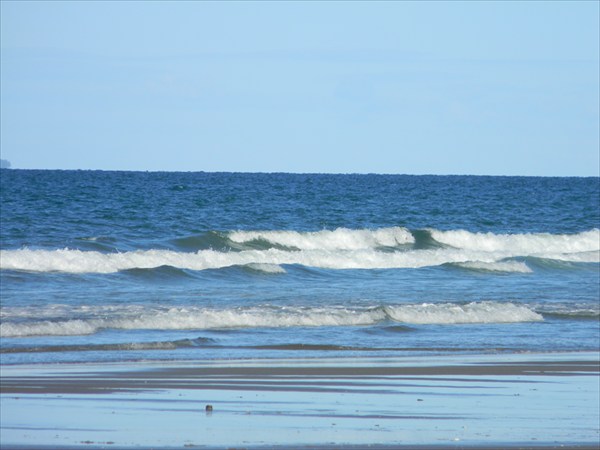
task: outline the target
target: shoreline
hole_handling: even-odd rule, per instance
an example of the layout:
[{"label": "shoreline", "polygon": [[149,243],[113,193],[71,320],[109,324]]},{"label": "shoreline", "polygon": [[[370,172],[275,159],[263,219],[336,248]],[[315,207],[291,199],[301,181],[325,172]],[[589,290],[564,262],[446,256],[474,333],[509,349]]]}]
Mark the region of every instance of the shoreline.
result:
[{"label": "shoreline", "polygon": [[368,448],[385,450],[395,448],[430,449],[480,449],[521,448],[526,449],[597,448],[600,441],[599,353],[574,353],[570,354],[528,354],[402,358],[391,358],[259,360],[82,364],[1,367],[1,445],[3,449],[28,450],[54,448],[86,449],[95,448],[126,449],[167,448],[330,449],[338,448],[351,449]]},{"label": "shoreline", "polygon": [[[567,377],[599,374],[599,362],[580,360],[553,362],[542,362],[538,361],[507,363],[461,364],[421,366],[350,366],[322,365],[315,361],[313,365],[297,365],[290,359],[291,365],[269,366],[264,363],[251,365],[234,365],[218,363],[197,367],[192,363],[181,365],[171,363],[161,368],[153,367],[158,363],[120,364],[109,364],[105,366],[78,364],[67,364],[57,367],[59,374],[41,375],[49,369],[46,364],[35,368],[42,374],[30,377],[2,375],[0,394],[86,394],[178,389],[200,390],[215,389],[215,384],[219,389],[280,390],[277,386],[285,386],[289,380],[318,380],[313,384],[308,382],[307,387],[295,387],[300,391],[324,391],[328,382],[334,386],[342,386],[350,380],[374,380],[400,377],[405,380],[461,381],[465,377],[476,377],[479,382],[499,381],[499,377],[540,376]],[[242,380],[259,380],[264,383],[257,387]],[[19,374],[23,369],[17,366],[12,366]],[[2,371],[10,371],[9,367]]]}]

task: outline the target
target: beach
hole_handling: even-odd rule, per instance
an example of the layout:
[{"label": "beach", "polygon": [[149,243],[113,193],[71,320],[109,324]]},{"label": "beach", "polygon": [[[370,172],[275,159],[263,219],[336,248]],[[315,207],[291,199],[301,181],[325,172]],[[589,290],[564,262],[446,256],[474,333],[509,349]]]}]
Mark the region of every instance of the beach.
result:
[{"label": "beach", "polygon": [[2,448],[294,448],[597,448],[599,436],[599,372],[598,353],[575,354],[536,354],[426,358],[389,358],[207,361],[203,362],[51,365],[2,367]]}]

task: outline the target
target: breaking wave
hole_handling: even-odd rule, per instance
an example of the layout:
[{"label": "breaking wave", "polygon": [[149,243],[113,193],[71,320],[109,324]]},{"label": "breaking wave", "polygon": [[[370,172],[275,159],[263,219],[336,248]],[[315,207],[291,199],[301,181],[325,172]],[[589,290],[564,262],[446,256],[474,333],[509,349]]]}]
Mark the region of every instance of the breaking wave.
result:
[{"label": "breaking wave", "polygon": [[503,252],[525,256],[529,256],[553,254],[568,254],[592,252],[598,252],[600,248],[600,229],[595,229],[589,231],[571,235],[567,234],[531,233],[517,234],[474,233],[463,230],[445,231],[429,230],[433,239],[442,244],[456,248],[467,250],[491,252]]},{"label": "breaking wave", "polygon": [[39,272],[94,273],[108,273],[136,269],[153,269],[165,266],[196,271],[236,266],[245,266],[252,270],[270,273],[285,273],[284,265],[298,265],[328,269],[370,269],[415,268],[454,264],[470,270],[525,273],[531,271],[525,262],[509,260],[513,258],[532,257],[542,259],[586,263],[600,262],[600,230],[596,229],[572,235],[534,234],[508,234],[474,233],[462,230],[450,231],[426,230],[436,245],[420,249],[414,235],[405,228],[395,227],[372,230],[350,230],[341,228],[336,230],[315,232],[277,231],[244,231],[232,232],[227,235],[230,241],[245,244],[259,241],[268,244],[259,249],[225,250],[204,249],[193,252],[185,252],[161,249],[139,250],[117,253],[71,249],[42,250],[34,249],[0,250],[0,269]]},{"label": "breaking wave", "polygon": [[245,243],[261,241],[274,245],[297,250],[355,250],[372,249],[384,247],[395,247],[414,243],[415,239],[408,229],[400,227],[393,227],[373,230],[355,230],[343,228],[313,232],[283,231],[240,231],[228,233],[228,238],[232,241],[238,243]]},{"label": "breaking wave", "polygon": [[161,309],[148,312],[138,307],[113,307],[109,315],[106,307],[96,310],[91,307],[78,311],[71,311],[76,315],[85,312],[85,317],[66,319],[67,311],[61,309],[37,312],[36,316],[38,320],[24,321],[23,317],[28,311],[5,311],[3,321],[0,325],[0,337],[48,336],[59,335],[69,336],[93,334],[103,329],[199,330],[234,328],[336,327],[341,326],[367,326],[389,321],[405,324],[479,324],[542,321],[544,317],[527,307],[510,303],[488,302],[474,302],[466,304],[443,303],[439,304],[388,305],[365,308],[325,307],[279,307],[268,305],[257,307],[218,309],[192,307]]}]

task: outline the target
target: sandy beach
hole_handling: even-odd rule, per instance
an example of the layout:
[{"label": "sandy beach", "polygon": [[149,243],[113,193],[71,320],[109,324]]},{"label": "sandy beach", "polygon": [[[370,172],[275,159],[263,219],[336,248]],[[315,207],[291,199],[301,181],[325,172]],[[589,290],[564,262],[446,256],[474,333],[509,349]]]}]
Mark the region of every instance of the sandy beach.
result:
[{"label": "sandy beach", "polygon": [[2,366],[1,401],[1,443],[3,449],[68,448],[387,448],[597,448],[599,440],[599,374],[598,353],[576,353],[572,354],[535,354],[425,358],[388,358],[202,361],[198,362],[12,366]]}]

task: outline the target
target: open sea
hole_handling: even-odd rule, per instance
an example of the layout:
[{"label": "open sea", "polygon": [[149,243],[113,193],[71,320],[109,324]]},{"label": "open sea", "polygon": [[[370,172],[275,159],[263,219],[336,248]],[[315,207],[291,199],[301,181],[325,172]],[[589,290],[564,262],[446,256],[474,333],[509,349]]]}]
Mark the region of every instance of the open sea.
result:
[{"label": "open sea", "polygon": [[600,178],[576,178],[445,176],[45,171],[2,169],[0,200],[1,361],[3,365],[78,362],[290,358],[387,357],[599,351],[600,342]]}]

